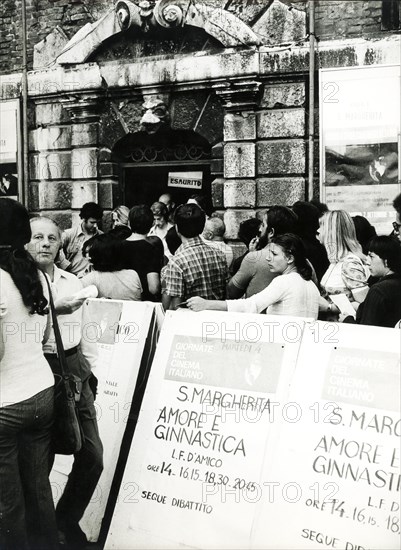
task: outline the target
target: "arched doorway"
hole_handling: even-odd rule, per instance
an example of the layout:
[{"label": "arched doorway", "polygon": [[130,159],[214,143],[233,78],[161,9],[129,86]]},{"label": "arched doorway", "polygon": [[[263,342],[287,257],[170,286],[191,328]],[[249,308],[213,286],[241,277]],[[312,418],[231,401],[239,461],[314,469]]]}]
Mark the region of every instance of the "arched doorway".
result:
[{"label": "arched doorway", "polygon": [[145,132],[140,132],[129,134],[117,142],[113,150],[114,161],[118,163],[120,170],[120,181],[122,188],[123,203],[129,207],[142,203],[150,205],[159,198],[162,193],[171,193],[176,204],[182,204],[194,193],[205,195],[210,198],[211,194],[211,179],[210,168],[211,148],[207,140],[192,130],[178,130],[166,129],[150,135]]}]

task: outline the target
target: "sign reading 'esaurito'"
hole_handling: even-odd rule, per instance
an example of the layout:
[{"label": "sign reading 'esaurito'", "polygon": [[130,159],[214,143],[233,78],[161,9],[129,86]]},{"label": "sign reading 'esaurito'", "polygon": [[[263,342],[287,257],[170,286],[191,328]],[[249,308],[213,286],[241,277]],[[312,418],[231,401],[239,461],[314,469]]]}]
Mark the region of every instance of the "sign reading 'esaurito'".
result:
[{"label": "sign reading 'esaurito'", "polygon": [[199,171],[194,171],[190,172],[169,172],[168,177],[168,186],[171,187],[187,188],[200,190],[202,187],[203,172]]}]

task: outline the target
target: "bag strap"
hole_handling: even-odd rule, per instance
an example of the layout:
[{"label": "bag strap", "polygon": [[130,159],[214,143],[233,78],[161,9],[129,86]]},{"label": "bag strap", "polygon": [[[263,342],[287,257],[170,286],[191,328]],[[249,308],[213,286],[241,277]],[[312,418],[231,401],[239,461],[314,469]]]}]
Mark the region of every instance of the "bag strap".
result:
[{"label": "bag strap", "polygon": [[43,273],[48,287],[49,295],[50,306],[53,324],[53,328],[54,332],[57,349],[57,353],[59,360],[61,375],[64,377],[68,372],[68,367],[67,363],[59,326],[57,319],[52,293],[51,287],[46,273]]}]

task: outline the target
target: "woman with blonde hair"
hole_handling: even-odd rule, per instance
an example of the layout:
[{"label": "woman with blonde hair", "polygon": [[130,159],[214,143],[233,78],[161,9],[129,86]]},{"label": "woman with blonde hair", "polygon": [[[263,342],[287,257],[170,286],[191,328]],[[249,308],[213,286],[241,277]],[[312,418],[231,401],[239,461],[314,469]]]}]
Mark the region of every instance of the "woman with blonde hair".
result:
[{"label": "woman with blonde hair", "polygon": [[123,205],[121,205],[114,209],[111,213],[112,229],[109,231],[109,235],[115,238],[119,239],[124,240],[130,236],[132,232],[129,226],[129,208]]},{"label": "woman with blonde hair", "polygon": [[113,225],[115,226],[122,225],[129,226],[129,208],[123,205],[121,205],[117,207],[112,211],[112,217]]},{"label": "woman with blonde hair", "polygon": [[[367,282],[369,275],[369,271],[366,265],[366,258],[356,237],[355,227],[352,218],[345,210],[334,210],[325,213],[321,219],[319,232],[321,243],[325,246],[330,264],[321,281],[322,288],[328,296],[335,294],[345,294],[357,310],[357,303],[363,302],[368,290]],[[321,307],[322,311],[337,311],[335,307]]]}]

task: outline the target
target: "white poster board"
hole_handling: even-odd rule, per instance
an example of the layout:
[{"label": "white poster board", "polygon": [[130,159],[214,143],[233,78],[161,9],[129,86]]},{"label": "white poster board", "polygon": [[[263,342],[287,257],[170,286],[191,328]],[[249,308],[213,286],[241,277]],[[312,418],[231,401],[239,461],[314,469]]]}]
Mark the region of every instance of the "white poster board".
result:
[{"label": "white poster board", "polygon": [[346,550],[394,550],[400,548],[400,459],[400,330],[365,326],[319,323],[306,325],[289,399],[299,407],[299,420],[275,425],[276,435],[275,451],[265,463],[264,480],[272,482],[263,495],[251,547],[261,549],[300,549],[309,550],[327,548]]},{"label": "white poster board", "polygon": [[0,101],[0,164],[9,163],[16,163],[17,159],[17,126],[19,102],[15,100],[10,101]]},{"label": "white poster board", "polygon": [[253,519],[260,497],[260,482],[270,428],[286,393],[294,369],[304,321],[282,317],[210,312],[195,313],[183,310],[167,313],[153,363],[105,548],[109,549],[182,548],[249,548]]},{"label": "white poster board", "polygon": [[321,160],[320,164],[321,184],[321,200],[327,204],[330,210],[343,209],[354,215],[364,215],[375,226],[379,234],[389,234],[392,230],[391,223],[394,219],[393,200],[400,191],[401,171],[399,159],[400,151],[400,65],[395,66],[376,66],[335,69],[321,69],[320,74],[320,140]]},{"label": "white poster board", "polygon": [[[83,307],[83,340],[86,350],[86,354],[96,366],[93,371],[99,381],[97,398],[95,404],[100,436],[104,450],[104,469],[90,503],[80,524],[90,541],[97,541],[108,499],[122,440],[126,427],[146,340],[150,333],[153,312],[161,308],[160,304],[154,304],[150,302],[137,302],[113,300],[91,299],[86,301]],[[50,478],[56,502],[60,498],[73,462],[73,457],[57,455]],[[160,319],[160,311],[157,314]]]},{"label": "white poster board", "polygon": [[17,200],[19,195],[18,166],[20,153],[19,148],[19,137],[18,133],[19,115],[19,100],[8,100],[6,101],[0,101],[0,197],[9,197]]}]

